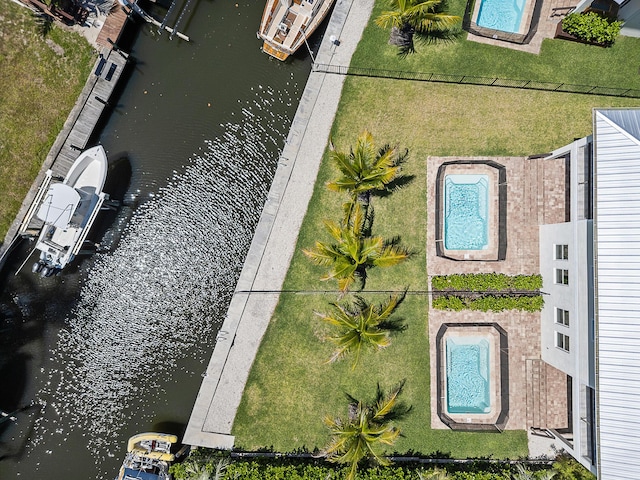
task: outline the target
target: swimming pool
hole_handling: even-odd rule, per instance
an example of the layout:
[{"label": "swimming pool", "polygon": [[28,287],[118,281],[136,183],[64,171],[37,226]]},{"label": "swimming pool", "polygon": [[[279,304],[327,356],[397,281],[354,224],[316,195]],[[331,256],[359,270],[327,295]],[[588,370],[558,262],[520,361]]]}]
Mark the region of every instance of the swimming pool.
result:
[{"label": "swimming pool", "polygon": [[447,337],[446,344],[446,393],[447,399],[446,404],[448,413],[489,413],[491,409],[490,380],[490,344],[486,338],[473,336]]},{"label": "swimming pool", "polygon": [[445,248],[451,250],[485,250],[488,246],[488,175],[458,174],[445,176],[444,236]]},{"label": "swimming pool", "polygon": [[520,33],[521,26],[526,0],[481,0],[479,12],[476,20],[476,24],[481,27],[513,33]]}]

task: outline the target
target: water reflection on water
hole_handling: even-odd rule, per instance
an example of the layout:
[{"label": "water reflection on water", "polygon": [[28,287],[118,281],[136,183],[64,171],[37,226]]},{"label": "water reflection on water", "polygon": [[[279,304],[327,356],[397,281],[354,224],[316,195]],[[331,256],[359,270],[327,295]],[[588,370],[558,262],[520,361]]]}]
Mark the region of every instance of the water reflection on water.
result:
[{"label": "water reflection on water", "polygon": [[[44,397],[54,398],[50,405],[58,415],[69,415],[70,423],[91,432],[95,438],[91,446],[92,453],[99,459],[101,452],[114,447],[108,434],[126,422],[127,406],[133,397],[165,394],[159,382],[178,368],[176,360],[187,353],[196,358],[200,356],[193,350],[205,339],[212,340],[222,319],[218,314],[226,308],[268,188],[263,179],[275,170],[275,159],[267,154],[282,141],[281,134],[264,125],[252,123],[253,112],[248,108],[243,110],[241,123],[224,125],[227,131],[223,138],[207,141],[202,151],[193,158],[183,173],[175,175],[160,192],[137,211],[129,224],[125,237],[113,254],[98,258],[82,288],[79,301],[66,328],[61,331],[58,346],[53,353],[62,367],[50,374],[53,392],[44,392]],[[138,415],[144,415],[145,405],[139,405]],[[256,102],[254,108],[269,107]],[[145,384],[138,382],[139,376],[145,378]]]}]

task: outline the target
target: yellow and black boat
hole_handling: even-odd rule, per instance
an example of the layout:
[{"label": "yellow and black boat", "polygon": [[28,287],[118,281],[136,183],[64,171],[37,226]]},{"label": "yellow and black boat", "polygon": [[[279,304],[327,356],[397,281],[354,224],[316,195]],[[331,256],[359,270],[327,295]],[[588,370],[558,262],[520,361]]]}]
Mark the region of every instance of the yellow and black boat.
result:
[{"label": "yellow and black boat", "polygon": [[117,480],[170,480],[169,465],[174,461],[175,456],[171,451],[172,447],[178,441],[177,436],[169,434],[149,432],[135,435],[129,439],[125,459],[118,475]]}]

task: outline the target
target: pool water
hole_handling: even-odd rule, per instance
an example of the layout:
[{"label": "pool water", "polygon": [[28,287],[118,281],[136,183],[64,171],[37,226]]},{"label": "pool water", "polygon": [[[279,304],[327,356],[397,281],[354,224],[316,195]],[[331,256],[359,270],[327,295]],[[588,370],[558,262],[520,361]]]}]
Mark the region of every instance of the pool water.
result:
[{"label": "pool water", "polygon": [[521,23],[525,4],[525,0],[481,0],[480,8],[476,22],[477,26],[513,33],[519,33]]},{"label": "pool water", "polygon": [[446,175],[445,180],[444,242],[446,250],[482,250],[488,248],[488,175],[473,175],[463,174],[461,175]]},{"label": "pool water", "polygon": [[490,349],[488,339],[481,337],[449,337],[446,341],[446,347],[447,411],[454,414],[459,413],[489,413],[491,409],[490,388],[490,372],[489,361]]}]

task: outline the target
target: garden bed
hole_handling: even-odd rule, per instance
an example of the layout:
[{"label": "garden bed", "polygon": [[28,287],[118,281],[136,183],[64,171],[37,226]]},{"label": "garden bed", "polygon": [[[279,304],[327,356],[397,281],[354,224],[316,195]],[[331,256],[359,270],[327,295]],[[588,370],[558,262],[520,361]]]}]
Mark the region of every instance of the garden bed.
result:
[{"label": "garden bed", "polygon": [[610,44],[601,43],[588,41],[581,39],[575,36],[564,31],[562,27],[562,22],[559,22],[557,26],[556,31],[554,38],[559,39],[571,41],[588,45],[591,45],[603,47],[603,48],[610,47]]}]

